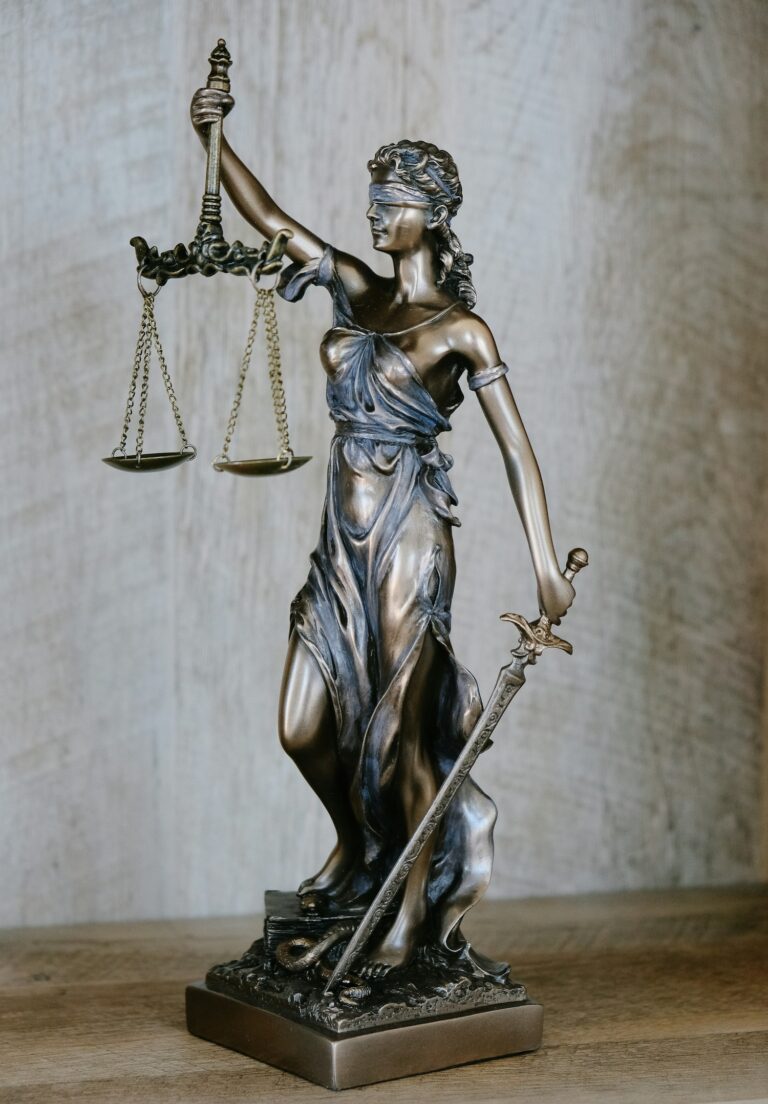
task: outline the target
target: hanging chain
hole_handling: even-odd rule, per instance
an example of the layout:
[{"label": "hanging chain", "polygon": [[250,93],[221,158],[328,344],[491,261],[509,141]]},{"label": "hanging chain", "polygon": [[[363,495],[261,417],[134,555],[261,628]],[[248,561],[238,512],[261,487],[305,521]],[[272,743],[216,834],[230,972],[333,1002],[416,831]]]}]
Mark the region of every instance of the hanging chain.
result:
[{"label": "hanging chain", "polygon": [[233,403],[228,422],[224,441],[221,452],[213,462],[214,466],[220,462],[228,463],[230,458],[228,452],[235,430],[245,383],[257,332],[259,318],[261,311],[261,301],[257,292],[253,313],[246,344],[241,361],[238,382]]},{"label": "hanging chain", "polygon": [[136,461],[140,464],[143,451],[144,433],[149,390],[149,373],[153,343],[156,349],[165,388],[182,442],[181,452],[195,452],[188,439],[160,340],[154,310],[154,299],[157,292],[151,294],[141,291],[144,300],[120,443],[112,455],[121,454],[125,457],[128,434],[132,420],[140,370],[142,375],[136,438]]},{"label": "hanging chain", "polygon": [[149,324],[152,337],[154,341],[163,380],[168,398],[182,443],[182,451],[190,448],[189,443],[170,376],[160,340],[154,313],[153,301],[149,299]]},{"label": "hanging chain", "polygon": [[149,300],[145,299],[141,317],[139,331],[133,365],[122,431],[119,446],[114,450],[112,455],[119,453],[125,455],[128,435],[132,418],[139,371],[143,362],[145,345],[150,339],[148,323],[149,310],[148,305]]},{"label": "hanging chain", "polygon": [[245,349],[241,361],[237,386],[221,453],[213,460],[213,466],[230,462],[229,450],[235,431],[247,375],[251,360],[260,317],[263,312],[265,327],[268,369],[275,422],[279,438],[279,448],[277,459],[288,465],[294,456],[290,443],[284,386],[282,378],[278,327],[274,301],[274,290],[257,288],[252,318]]},{"label": "hanging chain", "polygon": [[147,332],[142,353],[142,377],[136,439],[136,463],[140,464],[143,451],[143,443],[146,412],[148,400],[149,376],[152,348],[152,325],[151,320],[153,316],[152,299],[146,298],[144,310],[147,320],[146,326]]},{"label": "hanging chain", "polygon": [[284,462],[285,466],[289,465],[294,456],[290,443],[285,393],[281,369],[281,355],[273,289],[257,289],[257,296],[261,296],[263,305],[267,343],[268,366],[274,415],[279,439],[279,450],[277,458]]}]

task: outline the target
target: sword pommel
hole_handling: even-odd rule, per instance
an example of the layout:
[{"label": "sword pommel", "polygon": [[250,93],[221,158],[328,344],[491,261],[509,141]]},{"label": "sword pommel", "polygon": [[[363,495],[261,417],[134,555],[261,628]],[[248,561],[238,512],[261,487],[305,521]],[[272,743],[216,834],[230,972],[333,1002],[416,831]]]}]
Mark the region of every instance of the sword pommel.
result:
[{"label": "sword pommel", "polygon": [[564,573],[564,577],[571,581],[582,568],[588,565],[589,561],[588,553],[583,548],[576,548],[571,550],[568,556],[567,565]]}]

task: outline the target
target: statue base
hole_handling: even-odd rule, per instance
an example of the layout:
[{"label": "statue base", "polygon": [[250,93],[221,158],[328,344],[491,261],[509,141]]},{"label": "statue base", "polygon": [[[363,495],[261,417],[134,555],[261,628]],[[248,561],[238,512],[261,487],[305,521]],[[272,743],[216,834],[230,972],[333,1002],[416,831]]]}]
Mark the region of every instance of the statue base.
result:
[{"label": "statue base", "polygon": [[187,1026],[191,1033],[333,1089],[348,1088],[537,1049],[541,1045],[543,1009],[529,999],[524,986],[509,980],[507,964],[493,962],[474,952],[450,954],[435,946],[422,946],[408,966],[371,981],[351,972],[333,994],[324,994],[324,985],[364,907],[303,911],[296,894],[267,892],[264,938],[256,941],[240,959],[210,968],[205,981],[187,987]]},{"label": "statue base", "polygon": [[337,1035],[209,989],[203,982],[189,985],[186,992],[187,1027],[190,1033],[334,1090],[339,1090],[434,1071],[462,1064],[535,1050],[541,1045],[543,1008],[532,1002],[443,1015],[436,1019]]}]

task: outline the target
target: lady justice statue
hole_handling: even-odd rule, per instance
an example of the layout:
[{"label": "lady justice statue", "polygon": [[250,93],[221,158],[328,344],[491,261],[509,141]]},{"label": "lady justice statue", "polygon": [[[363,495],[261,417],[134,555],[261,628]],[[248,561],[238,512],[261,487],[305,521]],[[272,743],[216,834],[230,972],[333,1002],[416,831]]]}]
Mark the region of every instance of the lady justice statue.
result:
[{"label": "lady justice statue", "polygon": [[[326,978],[352,928],[376,894],[430,807],[483,711],[477,682],[454,656],[449,637],[455,566],[452,535],[454,496],[448,473],[452,463],[438,443],[463,399],[461,377],[475,394],[503,456],[511,490],[529,544],[542,617],[556,625],[573,601],[572,572],[562,573],[554,549],[541,475],[507,380],[507,371],[488,325],[476,314],[471,262],[451,227],[462,203],[462,187],[453,157],[427,142],[407,140],[381,146],[368,164],[371,176],[367,213],[374,249],[392,257],[392,276],[380,277],[362,260],[332,247],[283,211],[224,139],[221,150],[221,180],[238,210],[266,239],[290,230],[286,251],[292,263],[283,273],[278,290],[289,303],[299,300],[311,284],[330,292],[334,322],[320,343],[330,415],[334,423],[322,525],[307,581],[291,605],[290,635],[280,698],[280,741],[327,810],[338,838],[322,869],[299,885],[297,894],[268,894],[265,937],[242,959],[210,971],[207,990],[329,1030],[350,1044],[360,1035],[374,1026],[418,1020],[420,1000],[402,996],[409,987],[425,993],[423,1018],[442,1014],[446,985],[483,996],[463,1004],[454,988],[452,1012],[498,1005],[505,991],[509,1010],[529,1005],[523,987],[509,982],[507,965],[490,961],[470,947],[461,933],[461,919],[486,889],[491,874],[495,804],[467,775],[402,882],[402,888],[339,993],[319,995],[317,969]],[[229,93],[205,87],[192,99],[191,120],[200,138],[234,106]],[[198,1022],[196,1032],[262,1057],[266,1053],[247,1045]],[[514,1042],[507,1022],[503,1054],[537,1045]],[[445,1055],[420,1070],[469,1060]],[[392,1072],[362,1077],[367,1081],[404,1073],[395,1056]],[[323,1075],[295,1063],[286,1067],[323,1081]],[[333,1088],[360,1082],[336,1072]]]}]

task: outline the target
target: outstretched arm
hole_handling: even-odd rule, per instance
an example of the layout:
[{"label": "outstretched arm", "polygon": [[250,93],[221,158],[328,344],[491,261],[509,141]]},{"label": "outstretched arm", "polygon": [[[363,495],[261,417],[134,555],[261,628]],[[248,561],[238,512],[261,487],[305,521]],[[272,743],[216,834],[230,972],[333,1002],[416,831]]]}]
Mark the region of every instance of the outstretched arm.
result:
[{"label": "outstretched arm", "polygon": [[[481,407],[501,450],[512,494],[525,531],[537,580],[540,609],[556,622],[566,611],[574,598],[574,589],[561,573],[552,538],[545,493],[539,467],[505,374],[479,387],[476,391]],[[471,363],[470,379],[499,365],[500,359],[492,334],[481,318],[473,315],[464,324],[463,353]]]},{"label": "outstretched arm", "polygon": [[[286,253],[292,260],[304,263],[320,257],[325,245],[319,237],[287,214],[281,209],[260,182],[234,152],[224,137],[221,152],[221,181],[238,212],[266,238],[271,239],[281,228],[290,230],[293,236],[287,244]],[[194,94],[190,109],[192,124],[205,147],[210,124],[230,111],[235,102],[231,96],[217,89],[201,88]],[[365,292],[374,278],[373,273],[362,261],[348,254],[337,253],[337,269],[351,297]]]}]

